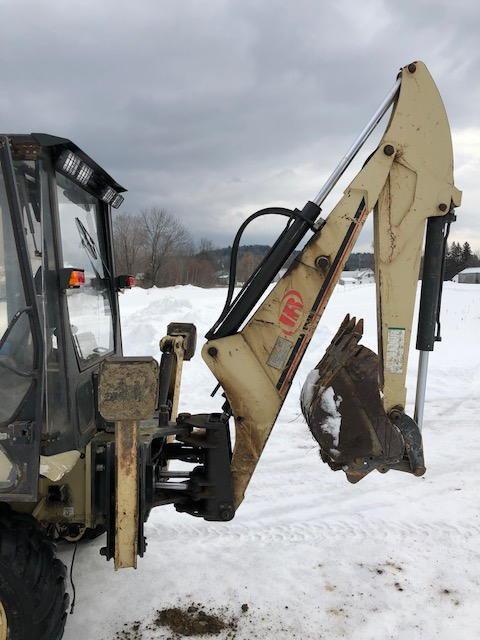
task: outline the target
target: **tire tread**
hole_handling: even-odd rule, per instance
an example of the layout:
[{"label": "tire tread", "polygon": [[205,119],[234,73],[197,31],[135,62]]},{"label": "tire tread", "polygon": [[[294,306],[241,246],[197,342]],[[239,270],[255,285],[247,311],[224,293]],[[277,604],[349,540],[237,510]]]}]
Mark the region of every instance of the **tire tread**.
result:
[{"label": "tire tread", "polygon": [[9,619],[9,597],[4,595],[4,604],[9,620],[9,627],[12,640],[60,640],[63,634],[69,602],[69,597],[66,591],[66,568],[62,562],[55,557],[55,544],[48,539],[37,521],[31,516],[15,512],[3,502],[0,506],[0,565],[3,580],[11,584],[19,603],[14,605],[15,610]]}]

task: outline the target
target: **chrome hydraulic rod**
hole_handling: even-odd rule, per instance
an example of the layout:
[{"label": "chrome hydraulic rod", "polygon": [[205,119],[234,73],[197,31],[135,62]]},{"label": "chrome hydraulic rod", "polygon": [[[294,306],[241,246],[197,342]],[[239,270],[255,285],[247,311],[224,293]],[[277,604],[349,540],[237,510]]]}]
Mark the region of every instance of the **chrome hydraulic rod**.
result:
[{"label": "chrome hydraulic rod", "polygon": [[420,301],[416,348],[420,351],[417,381],[414,419],[420,429],[422,429],[429,357],[429,352],[433,351],[435,342],[440,341],[440,311],[446,247],[450,224],[455,220],[453,209],[444,216],[440,216],[428,218],[427,225],[422,275],[422,283]]},{"label": "chrome hydraulic rod", "polygon": [[187,483],[181,483],[169,482],[156,482],[154,486],[156,490],[165,490],[186,491],[188,488]]},{"label": "chrome hydraulic rod", "polygon": [[312,229],[312,223],[319,221],[321,210],[320,205],[331,191],[348,166],[388,109],[393,103],[401,85],[401,77],[399,77],[378,108],[353,144],[341,160],[319,192],[314,200],[308,202],[300,213],[302,215],[296,218],[288,228],[281,234],[264,260],[231,304],[229,309],[222,319],[218,321],[206,335],[208,339],[224,337],[235,333],[246,319],[287,259],[293,252],[308,231]]},{"label": "chrome hydraulic rod", "polygon": [[426,390],[429,356],[430,351],[420,351],[418,368],[416,392],[414,416],[414,420],[418,426],[419,430],[421,431],[423,423],[424,410]]},{"label": "chrome hydraulic rod", "polygon": [[346,153],[342,158],[316,196],[312,201],[316,204],[320,206],[332,190],[338,181],[376,127],[388,109],[393,103],[401,85],[401,77],[399,77],[392,88],[387,94],[367,124]]}]

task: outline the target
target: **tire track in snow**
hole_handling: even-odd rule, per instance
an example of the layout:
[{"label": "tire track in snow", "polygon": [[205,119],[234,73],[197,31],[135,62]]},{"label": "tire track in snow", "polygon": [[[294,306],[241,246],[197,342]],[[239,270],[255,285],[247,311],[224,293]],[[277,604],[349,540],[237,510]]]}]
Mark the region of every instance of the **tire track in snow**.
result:
[{"label": "tire track in snow", "polygon": [[455,415],[460,408],[471,409],[466,412],[475,415],[476,413],[476,407],[478,395],[480,394],[480,375],[476,373],[472,376],[472,372],[469,371],[468,374],[461,375],[465,382],[464,388],[467,393],[461,397],[457,397],[451,398],[450,402],[446,402],[445,398],[439,399],[433,399],[431,402],[433,406],[436,402],[439,406],[439,412],[431,419],[434,420],[442,419],[449,415]]},{"label": "tire track in snow", "polygon": [[480,537],[480,526],[468,524],[462,525],[440,522],[413,524],[381,520],[356,522],[339,520],[320,524],[297,523],[260,528],[256,526],[250,527],[246,525],[224,526],[207,525],[203,526],[165,526],[154,524],[148,526],[149,531],[148,535],[152,541],[159,539],[164,543],[167,539],[179,543],[179,538],[187,538],[191,541],[220,540],[224,543],[231,541],[236,543],[244,541],[261,543],[282,542],[306,542],[325,538],[344,537],[360,540],[365,538],[380,539],[403,536],[429,538],[445,538],[466,541]]}]

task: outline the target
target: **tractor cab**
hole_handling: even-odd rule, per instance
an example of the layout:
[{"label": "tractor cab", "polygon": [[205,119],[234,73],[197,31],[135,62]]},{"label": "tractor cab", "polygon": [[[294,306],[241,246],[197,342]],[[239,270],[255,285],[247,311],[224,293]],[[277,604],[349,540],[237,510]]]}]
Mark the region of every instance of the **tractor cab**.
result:
[{"label": "tractor cab", "polygon": [[49,456],[62,452],[82,449],[91,438],[101,419],[95,408],[96,381],[100,364],[108,356],[122,354],[117,289],[126,284],[115,278],[112,240],[111,207],[118,208],[122,202],[124,189],[87,155],[69,140],[45,134],[0,135],[0,500],[20,502],[36,500],[40,454]]}]

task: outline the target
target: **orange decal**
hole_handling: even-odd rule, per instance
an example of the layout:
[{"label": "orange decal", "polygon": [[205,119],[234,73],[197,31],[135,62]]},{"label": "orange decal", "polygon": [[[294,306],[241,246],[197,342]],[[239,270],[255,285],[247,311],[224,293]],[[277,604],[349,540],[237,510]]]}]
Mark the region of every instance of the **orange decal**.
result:
[{"label": "orange decal", "polygon": [[291,289],[286,292],[283,297],[281,302],[282,310],[279,317],[279,321],[281,325],[282,331],[285,335],[290,336],[294,334],[298,329],[301,321],[304,305],[302,297],[298,291]]}]

